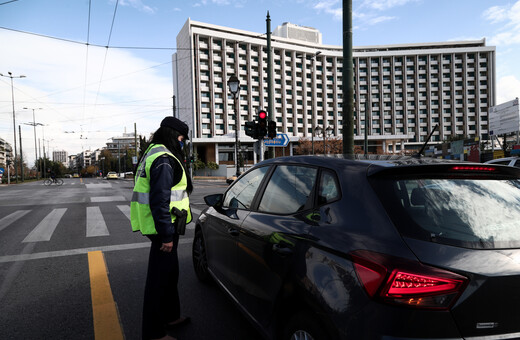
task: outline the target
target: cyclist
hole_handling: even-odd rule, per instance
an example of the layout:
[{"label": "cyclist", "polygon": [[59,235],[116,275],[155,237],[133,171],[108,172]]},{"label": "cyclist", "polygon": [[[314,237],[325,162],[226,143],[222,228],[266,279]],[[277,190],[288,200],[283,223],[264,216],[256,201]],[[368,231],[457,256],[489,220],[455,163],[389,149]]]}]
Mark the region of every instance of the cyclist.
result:
[{"label": "cyclist", "polygon": [[55,175],[54,171],[51,171],[50,176],[51,180],[55,183],[57,183],[56,177],[56,173]]}]

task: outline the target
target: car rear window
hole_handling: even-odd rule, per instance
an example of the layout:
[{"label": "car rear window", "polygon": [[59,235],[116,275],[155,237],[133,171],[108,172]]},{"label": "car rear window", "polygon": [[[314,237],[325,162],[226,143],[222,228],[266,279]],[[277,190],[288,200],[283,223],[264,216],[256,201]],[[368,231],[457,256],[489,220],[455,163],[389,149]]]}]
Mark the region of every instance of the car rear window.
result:
[{"label": "car rear window", "polygon": [[516,179],[477,179],[437,178],[433,179],[421,178],[419,179],[379,179],[375,187],[387,211],[397,228],[403,235],[435,242],[473,248],[484,248],[488,249],[503,248],[520,248],[520,181]]}]

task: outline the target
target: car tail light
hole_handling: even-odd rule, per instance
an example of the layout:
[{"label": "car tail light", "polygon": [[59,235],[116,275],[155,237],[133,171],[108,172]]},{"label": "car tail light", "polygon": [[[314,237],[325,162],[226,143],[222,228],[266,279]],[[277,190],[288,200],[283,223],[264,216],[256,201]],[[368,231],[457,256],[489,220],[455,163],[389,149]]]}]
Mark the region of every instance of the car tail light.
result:
[{"label": "car tail light", "polygon": [[496,171],[496,168],[488,166],[455,166],[451,168],[451,170],[456,171],[488,171],[486,172],[492,171]]},{"label": "car tail light", "polygon": [[439,309],[447,309],[453,304],[464,289],[468,279],[463,276],[444,270],[424,265],[419,262],[403,259],[368,251],[355,251],[350,254],[358,277],[368,295],[373,298],[384,302],[420,308]]}]

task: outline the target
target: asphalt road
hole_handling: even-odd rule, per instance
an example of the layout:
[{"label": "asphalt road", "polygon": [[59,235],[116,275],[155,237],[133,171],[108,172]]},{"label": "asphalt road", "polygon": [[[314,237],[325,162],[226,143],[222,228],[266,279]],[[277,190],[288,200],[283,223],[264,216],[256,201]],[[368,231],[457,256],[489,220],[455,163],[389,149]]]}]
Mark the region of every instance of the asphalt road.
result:
[{"label": "asphalt road", "polygon": [[[142,303],[148,256],[149,241],[138,233],[132,233],[129,221],[129,204],[133,182],[125,180],[108,181],[101,179],[65,179],[65,185],[45,187],[41,181],[0,187],[0,338],[8,339],[116,339],[118,325],[125,339],[140,339]],[[196,280],[191,261],[191,245],[193,237],[193,222],[181,238],[179,247],[180,275],[179,285],[182,313],[192,318],[192,323],[170,334],[180,339],[261,339],[260,335],[241,314],[229,298],[215,285],[205,285]],[[203,197],[208,194],[223,192],[227,186],[224,182],[195,182],[195,189],[191,197],[194,218],[205,208]],[[98,323],[94,328],[94,319],[109,323],[103,334]],[[111,306],[115,306],[115,327],[107,313]],[[96,262],[90,257],[94,254],[101,254],[101,261]],[[99,284],[105,276],[108,285]],[[102,292],[108,292],[111,300]],[[94,274],[100,268],[100,275]]]}]

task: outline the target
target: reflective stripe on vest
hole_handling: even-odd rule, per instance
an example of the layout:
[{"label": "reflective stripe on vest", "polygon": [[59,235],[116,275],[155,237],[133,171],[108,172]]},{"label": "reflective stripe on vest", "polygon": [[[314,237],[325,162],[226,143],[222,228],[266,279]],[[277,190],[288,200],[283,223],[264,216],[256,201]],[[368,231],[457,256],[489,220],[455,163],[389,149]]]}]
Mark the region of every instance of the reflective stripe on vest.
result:
[{"label": "reflective stripe on vest", "polygon": [[[140,204],[149,204],[149,193],[141,192],[133,192],[131,201],[136,202]],[[186,198],[188,198],[188,194],[186,190],[173,190],[171,191],[170,200],[173,201],[180,201]]]}]

